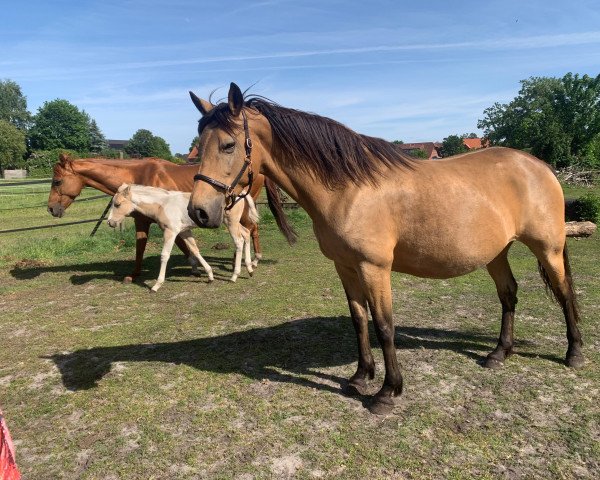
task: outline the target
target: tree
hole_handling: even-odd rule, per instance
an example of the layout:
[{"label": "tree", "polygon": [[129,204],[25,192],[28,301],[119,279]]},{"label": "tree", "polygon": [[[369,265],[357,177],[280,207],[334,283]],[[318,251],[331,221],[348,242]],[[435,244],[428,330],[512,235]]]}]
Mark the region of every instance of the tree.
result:
[{"label": "tree", "polygon": [[198,146],[199,142],[199,136],[195,136],[192,141],[189,148],[189,152],[190,152],[194,149],[193,148]]},{"label": "tree", "polygon": [[108,148],[108,143],[106,139],[97,125],[96,121],[92,118],[89,125],[90,152],[95,153],[99,153]]},{"label": "tree", "polygon": [[3,119],[0,119],[0,170],[8,168],[23,168],[25,163],[23,158],[26,152],[25,134],[19,129],[11,123]]},{"label": "tree", "polygon": [[555,166],[562,167],[575,163],[600,164],[600,159],[596,156],[594,144],[600,132],[600,75],[593,77],[586,75],[580,77],[576,74],[568,73],[563,78],[543,77],[533,77],[521,81],[521,88],[517,97],[507,104],[496,103],[484,111],[484,118],[478,121],[478,128],[483,129],[486,137],[495,145],[503,145],[526,150]]},{"label": "tree", "polygon": [[442,157],[447,157],[466,152],[467,148],[463,142],[463,137],[456,135],[451,135],[443,139],[441,150]]},{"label": "tree", "polygon": [[166,159],[171,159],[172,157],[169,146],[163,138],[154,135],[148,130],[139,128],[125,146],[125,151],[130,155],[139,155],[143,157],[158,157]]},{"label": "tree", "polygon": [[29,133],[30,144],[32,149],[47,150],[58,148],[64,148],[82,152],[88,152],[90,148],[90,118],[85,112],[80,110],[66,100],[57,99],[50,102],[45,102],[35,115],[33,125]]},{"label": "tree", "polygon": [[408,151],[409,155],[415,158],[423,159],[427,159],[429,157],[428,156],[427,152],[422,149],[418,148],[416,149],[412,149]]},{"label": "tree", "polygon": [[0,119],[8,122],[23,131],[27,129],[31,121],[31,115],[27,108],[26,96],[23,96],[19,85],[11,80],[0,81]]}]

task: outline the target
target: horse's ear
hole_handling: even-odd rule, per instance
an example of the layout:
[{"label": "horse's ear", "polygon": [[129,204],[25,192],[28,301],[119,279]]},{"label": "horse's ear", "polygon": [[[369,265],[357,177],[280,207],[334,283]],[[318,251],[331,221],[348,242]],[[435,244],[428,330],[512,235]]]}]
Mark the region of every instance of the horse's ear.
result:
[{"label": "horse's ear", "polygon": [[59,156],[59,161],[62,166],[65,166],[67,162],[68,164],[69,159],[68,155],[64,153],[61,153]]},{"label": "horse's ear", "polygon": [[229,109],[233,116],[237,117],[240,113],[242,109],[244,104],[244,100],[243,95],[240,89],[233,81],[230,85],[230,89],[228,95],[228,101]]},{"label": "horse's ear", "polygon": [[124,183],[120,185],[117,191],[119,193],[123,193],[126,195],[130,190],[130,184],[126,183]]},{"label": "horse's ear", "polygon": [[193,103],[203,116],[210,112],[214,107],[214,105],[208,101],[201,99],[195,95],[192,91],[189,91],[189,93]]}]

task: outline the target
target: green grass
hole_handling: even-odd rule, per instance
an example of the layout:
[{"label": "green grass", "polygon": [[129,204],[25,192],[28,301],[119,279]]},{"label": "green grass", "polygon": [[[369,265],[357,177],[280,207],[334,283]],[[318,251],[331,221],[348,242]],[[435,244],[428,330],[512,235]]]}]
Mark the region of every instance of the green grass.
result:
[{"label": "green grass", "polygon": [[[191,277],[185,260],[174,250],[164,287],[155,295],[148,292],[157,275],[161,234],[153,229],[141,281],[127,286],[119,281],[133,267],[133,232],[130,224],[122,234],[103,225],[94,239],[88,238],[92,224],[0,236],[0,402],[15,441],[19,465],[26,479],[270,478],[597,478],[600,474],[599,426],[600,365],[600,236],[568,243],[583,315],[581,327],[588,364],[582,371],[571,371],[561,364],[567,347],[561,311],[545,294],[532,255],[519,244],[511,249],[511,263],[520,288],[515,329],[517,352],[500,371],[486,371],[477,363],[495,346],[501,309],[491,280],[484,271],[442,282],[401,275],[393,276],[394,316],[399,357],[406,387],[392,415],[377,418],[366,411],[366,399],[343,396],[340,385],[355,370],[356,342],[342,289],[332,264],[320,254],[309,220],[301,210],[290,213],[301,238],[297,246],[288,248],[269,214],[262,213],[261,239],[265,258],[251,279],[244,271],[236,284],[229,283],[231,250],[214,250],[213,245],[230,241],[226,230],[195,231],[202,253],[215,269],[217,281]],[[0,229],[90,218],[101,214],[105,201],[74,204],[63,220],[52,219],[44,209],[8,214],[0,211]],[[378,368],[372,391],[383,381],[383,360],[375,338],[371,337]],[[21,200],[45,202],[43,194]]]}]

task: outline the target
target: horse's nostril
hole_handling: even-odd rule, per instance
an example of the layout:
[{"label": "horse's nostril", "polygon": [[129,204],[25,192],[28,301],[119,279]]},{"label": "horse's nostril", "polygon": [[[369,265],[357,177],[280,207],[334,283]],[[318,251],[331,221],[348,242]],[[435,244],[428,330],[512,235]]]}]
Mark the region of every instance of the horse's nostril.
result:
[{"label": "horse's nostril", "polygon": [[207,222],[209,218],[207,213],[204,209],[198,208],[200,209],[196,209],[196,215],[198,220],[202,223],[206,223]]}]

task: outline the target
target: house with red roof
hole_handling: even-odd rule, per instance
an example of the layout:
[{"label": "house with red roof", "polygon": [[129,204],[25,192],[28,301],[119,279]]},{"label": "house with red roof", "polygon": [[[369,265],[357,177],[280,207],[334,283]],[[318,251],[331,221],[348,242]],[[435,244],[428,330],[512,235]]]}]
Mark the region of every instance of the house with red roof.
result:
[{"label": "house with red roof", "polygon": [[397,147],[404,152],[412,156],[416,156],[416,152],[420,150],[425,153],[427,159],[436,159],[441,158],[441,154],[440,150],[442,144],[437,142],[421,142],[419,143],[410,143],[398,144]]}]

